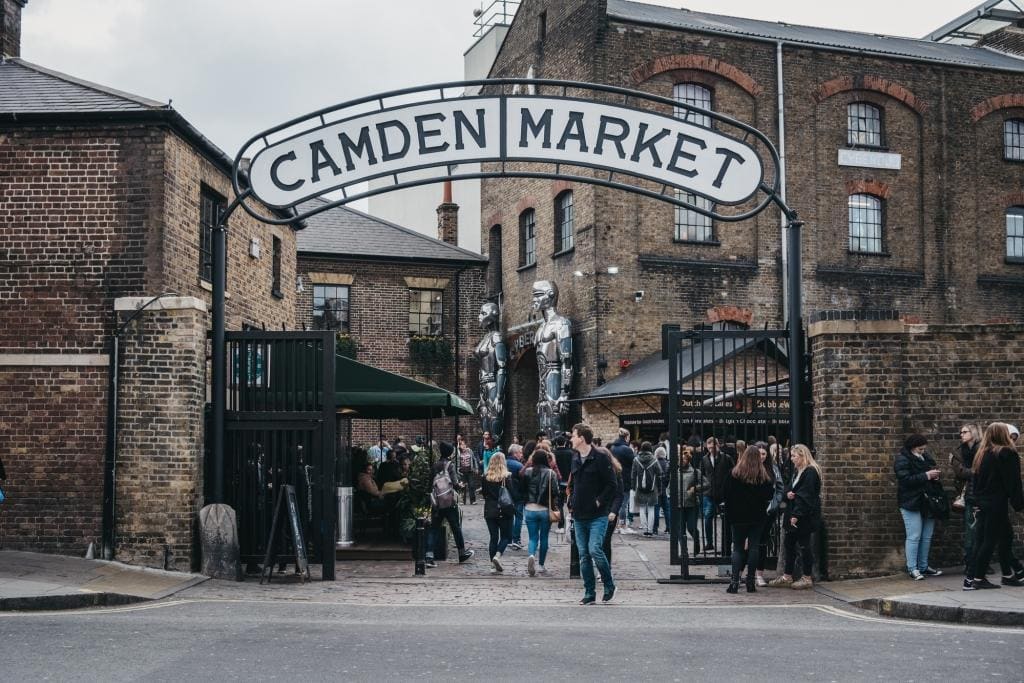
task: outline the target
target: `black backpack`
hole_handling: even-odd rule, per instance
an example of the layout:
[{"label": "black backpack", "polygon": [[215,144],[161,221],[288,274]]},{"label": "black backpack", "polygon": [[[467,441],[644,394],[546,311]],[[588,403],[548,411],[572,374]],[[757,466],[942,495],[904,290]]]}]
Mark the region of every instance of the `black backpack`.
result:
[{"label": "black backpack", "polygon": [[[653,493],[656,489],[657,480],[661,473],[660,468],[656,460],[648,466],[641,466],[641,473],[638,479],[638,484],[637,491],[641,493]],[[658,468],[657,474],[651,472],[652,468]],[[638,461],[635,465],[639,465]]]}]

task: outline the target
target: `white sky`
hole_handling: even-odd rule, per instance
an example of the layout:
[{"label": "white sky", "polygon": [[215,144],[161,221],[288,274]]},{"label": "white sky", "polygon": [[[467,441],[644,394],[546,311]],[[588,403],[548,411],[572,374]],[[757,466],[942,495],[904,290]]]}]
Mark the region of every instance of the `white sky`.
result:
[{"label": "white sky", "polygon": [[[23,13],[22,58],[91,81],[161,101],[173,100],[173,106],[204,134],[232,157],[248,137],[283,121],[329,105],[367,95],[415,85],[463,79],[463,54],[473,42],[473,9],[481,6],[480,0],[30,0]],[[855,2],[831,0],[787,0],[771,3],[760,0],[647,0],[651,3],[729,15],[919,38],[976,5],[972,0],[862,0]]]}]

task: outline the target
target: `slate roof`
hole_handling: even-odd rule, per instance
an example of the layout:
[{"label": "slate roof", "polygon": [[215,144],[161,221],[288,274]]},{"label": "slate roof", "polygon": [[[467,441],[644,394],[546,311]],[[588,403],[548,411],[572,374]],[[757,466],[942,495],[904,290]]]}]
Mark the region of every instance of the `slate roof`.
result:
[{"label": "slate roof", "polygon": [[933,42],[926,40],[881,35],[725,16],[644,4],[627,0],[608,0],[607,13],[609,17],[628,21],[707,33],[741,36],[828,49],[843,50],[959,66],[1024,72],[1024,59],[982,48]]},{"label": "slate roof", "polygon": [[138,112],[169,109],[168,105],[83,80],[18,59],[5,59],[0,62],[0,113],[84,113],[107,112]]},{"label": "slate roof", "polygon": [[[298,233],[297,250],[301,253],[370,258],[381,260],[414,260],[482,265],[488,262],[486,258],[471,251],[451,245],[418,232],[347,207],[335,207],[305,219],[306,228]],[[327,200],[315,199],[298,206],[300,214],[319,205],[328,204]]]}]

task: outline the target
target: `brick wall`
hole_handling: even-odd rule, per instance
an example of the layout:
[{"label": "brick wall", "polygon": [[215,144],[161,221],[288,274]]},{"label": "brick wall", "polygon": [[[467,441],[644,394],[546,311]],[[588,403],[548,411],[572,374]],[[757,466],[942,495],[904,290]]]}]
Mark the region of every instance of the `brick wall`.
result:
[{"label": "brick wall", "polygon": [[[947,490],[953,495],[953,475],[947,464],[948,455],[957,445],[959,427],[966,422],[1006,421],[1019,424],[1024,414],[1024,393],[1016,369],[1024,356],[1024,325],[964,326],[942,325],[905,325],[897,321],[870,322],[834,321],[813,324],[809,329],[813,366],[815,444],[824,473],[823,507],[829,532],[830,573],[833,577],[875,575],[899,570],[905,566],[903,553],[904,531],[897,505],[893,461],[907,435],[920,431],[929,439],[929,450],[942,468]],[[930,558],[935,566],[959,566],[962,553],[962,520],[955,517],[937,525]],[[1023,538],[1019,516],[1015,519],[1019,540]]]}]

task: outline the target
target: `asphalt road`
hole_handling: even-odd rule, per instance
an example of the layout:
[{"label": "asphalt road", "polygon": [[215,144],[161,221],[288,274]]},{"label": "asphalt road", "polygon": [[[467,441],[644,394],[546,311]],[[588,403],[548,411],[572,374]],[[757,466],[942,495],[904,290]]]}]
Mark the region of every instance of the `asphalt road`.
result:
[{"label": "asphalt road", "polygon": [[451,606],[383,606],[273,600],[258,601],[174,600],[142,606],[74,612],[0,615],[0,665],[4,681],[324,680],[388,681],[404,679],[732,681],[736,680],[895,681],[1024,680],[1024,631],[891,621],[825,606],[799,605],[658,607],[622,605],[570,606],[527,605]]}]

